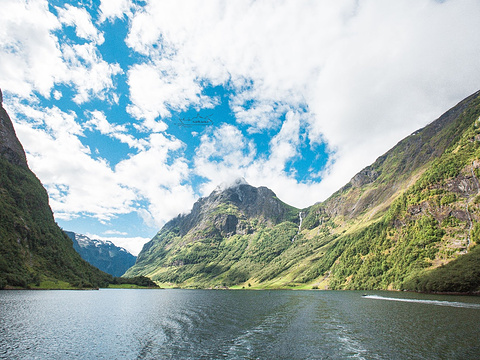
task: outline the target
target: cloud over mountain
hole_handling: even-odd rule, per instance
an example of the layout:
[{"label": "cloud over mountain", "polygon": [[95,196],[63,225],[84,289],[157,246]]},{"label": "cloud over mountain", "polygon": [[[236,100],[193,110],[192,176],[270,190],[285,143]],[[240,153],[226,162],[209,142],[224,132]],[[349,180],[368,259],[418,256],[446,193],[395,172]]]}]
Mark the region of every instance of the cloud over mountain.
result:
[{"label": "cloud over mountain", "polygon": [[[242,177],[255,186],[266,185],[288,202],[300,208],[325,198],[388,148],[475,90],[480,82],[479,1],[364,1],[344,0],[333,3],[308,1],[147,1],[139,3],[122,0],[80,5],[72,1],[3,1],[0,19],[0,86],[4,91],[6,107],[12,116],[30,164],[49,191],[56,216],[78,232],[103,233],[116,228],[132,237],[152,235],[128,225],[143,218],[154,230],[179,213],[188,211],[197,197],[208,193],[220,183]],[[179,118],[193,119],[197,116],[209,117],[210,125],[189,127],[175,125]]]}]

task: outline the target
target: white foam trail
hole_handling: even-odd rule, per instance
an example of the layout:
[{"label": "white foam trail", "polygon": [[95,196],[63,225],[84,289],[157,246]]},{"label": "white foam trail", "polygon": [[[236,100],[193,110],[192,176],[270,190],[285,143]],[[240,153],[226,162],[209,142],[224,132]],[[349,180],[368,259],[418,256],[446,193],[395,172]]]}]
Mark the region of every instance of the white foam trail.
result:
[{"label": "white foam trail", "polygon": [[469,303],[457,302],[446,301],[434,300],[410,299],[402,298],[398,298],[386,297],[375,295],[367,295],[362,298],[381,300],[394,301],[403,302],[420,303],[441,306],[448,306],[452,307],[463,308],[480,309],[480,304]]}]

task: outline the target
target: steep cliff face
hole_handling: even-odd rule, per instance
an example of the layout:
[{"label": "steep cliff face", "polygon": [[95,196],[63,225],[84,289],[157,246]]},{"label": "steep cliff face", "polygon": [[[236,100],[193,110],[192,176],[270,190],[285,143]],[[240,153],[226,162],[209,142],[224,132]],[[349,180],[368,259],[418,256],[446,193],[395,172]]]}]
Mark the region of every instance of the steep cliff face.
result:
[{"label": "steep cliff face", "polygon": [[108,280],[109,276],[85,262],[75,251],[70,240],[56,224],[51,210],[48,203],[48,195],[35,175],[29,170],[23,148],[17,138],[11,121],[5,110],[1,106],[0,111],[0,288],[7,286],[22,286],[38,285],[43,281],[63,281],[75,286],[99,286]]},{"label": "steep cliff face", "polygon": [[[319,272],[311,272],[307,278],[327,274],[330,288],[407,289],[427,291],[480,291],[480,272],[464,259],[473,259],[471,255],[464,258],[464,254],[479,252],[475,247],[479,240],[480,200],[479,192],[480,138],[480,92],[477,92],[456,106],[430,125],[406,138],[367,169],[380,174],[373,180],[355,188],[356,178],[324,203],[310,209],[307,223],[310,227],[309,233],[325,229],[318,219],[327,218],[335,225],[328,231],[335,239],[321,260],[314,266]],[[464,269],[463,273],[449,276],[456,281],[440,280],[432,274],[438,273],[436,269],[451,263],[449,269]],[[444,269],[439,274],[446,274]]]},{"label": "steep cliff face", "polygon": [[408,187],[412,185],[429,165],[431,161],[439,157],[467,128],[472,123],[463,119],[460,115],[477,99],[479,91],[459,103],[436,120],[401,141],[389,151],[380,157],[371,165],[367,167],[354,176],[350,182],[324,202],[323,207],[328,215],[334,217],[340,216],[349,219],[362,219],[374,217],[376,213],[380,212],[390,205],[395,198]]},{"label": "steep cliff face", "polygon": [[21,144],[16,135],[14,130],[13,125],[6,111],[3,107],[2,100],[1,89],[0,92],[0,156],[8,161],[13,164],[25,167],[27,167],[27,162],[26,158],[25,153]]}]

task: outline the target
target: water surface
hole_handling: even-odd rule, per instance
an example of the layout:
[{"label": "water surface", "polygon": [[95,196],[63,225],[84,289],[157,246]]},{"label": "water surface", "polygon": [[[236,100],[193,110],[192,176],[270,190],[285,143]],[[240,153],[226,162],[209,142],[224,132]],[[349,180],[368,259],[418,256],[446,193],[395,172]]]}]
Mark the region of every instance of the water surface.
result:
[{"label": "water surface", "polygon": [[13,359],[349,359],[477,359],[480,353],[480,298],[424,295],[404,293],[370,292],[364,297],[361,292],[313,291],[244,291],[103,289],[98,291],[0,291],[0,358]]}]

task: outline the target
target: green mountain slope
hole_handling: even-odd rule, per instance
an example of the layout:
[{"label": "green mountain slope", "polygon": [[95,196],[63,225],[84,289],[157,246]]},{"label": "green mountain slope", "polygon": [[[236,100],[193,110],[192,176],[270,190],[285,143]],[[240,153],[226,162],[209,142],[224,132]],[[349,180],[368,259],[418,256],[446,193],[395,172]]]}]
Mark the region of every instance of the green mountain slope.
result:
[{"label": "green mountain slope", "polygon": [[[299,211],[276,200],[284,210],[281,216],[275,213],[268,201],[252,202],[250,198],[243,196],[243,202],[232,201],[231,196],[239,187],[215,193],[195,204],[191,214],[170,221],[140,253],[136,264],[126,275],[146,275],[157,281],[174,285],[207,287],[220,286],[287,287],[349,289],[407,289],[437,291],[478,291],[480,284],[478,273],[472,267],[478,257],[476,245],[479,232],[479,220],[480,131],[479,127],[480,99],[478,92],[463,101],[429,125],[406,138],[372,164],[354,176],[350,182],[324,202]],[[454,280],[440,284],[447,275],[455,272],[463,275]]]},{"label": "green mountain slope", "polygon": [[51,287],[61,286],[88,287],[105,285],[112,277],[104,273],[82,260],[73,248],[72,242],[56,224],[49,206],[47,193],[37,178],[28,168],[24,151],[16,136],[11,121],[3,107],[0,107],[0,288],[7,286],[17,286],[24,287],[38,285],[42,282],[48,281]]},{"label": "green mountain slope", "polygon": [[125,276],[148,276],[161,283],[195,287],[230,286],[242,283],[253,277],[263,279],[272,276],[272,271],[264,269],[284,251],[292,246],[292,239],[298,231],[298,210],[281,202],[272,191],[263,187],[255,188],[238,179],[236,184],[222,191],[217,189],[211,195],[196,202],[188,215],[180,216],[167,223],[159,233],[146,245],[138,256],[136,264],[126,272]]},{"label": "green mountain slope", "polygon": [[[337,262],[332,268],[330,285],[334,288],[388,288],[427,291],[480,291],[480,277],[473,260],[478,251],[475,247],[479,240],[480,228],[479,220],[480,212],[479,180],[480,170],[480,99],[477,93],[470,101],[461,114],[448,126],[444,127],[441,131],[453,135],[448,147],[428,165],[417,181],[395,200],[384,215],[375,223],[344,238],[343,251]],[[435,281],[448,272],[453,277],[458,267],[463,269],[462,276],[457,276],[454,282]]]},{"label": "green mountain slope", "polygon": [[[479,115],[479,92],[460,103],[434,122],[403,140],[373,164],[360,172],[344,187],[327,200],[308,209],[303,234],[308,237],[319,237],[313,234],[325,229],[321,222],[328,219],[335,224],[330,233],[336,240],[323,258],[308,271],[309,275],[303,280],[308,281],[328,271],[329,288],[382,288],[400,289],[405,280],[424,269],[445,264],[465,252],[467,246],[472,248],[475,243],[472,238],[477,219],[472,201],[478,193],[476,174],[478,154],[477,122]],[[466,211],[467,202],[471,211]],[[465,242],[470,233],[470,242]]]}]

